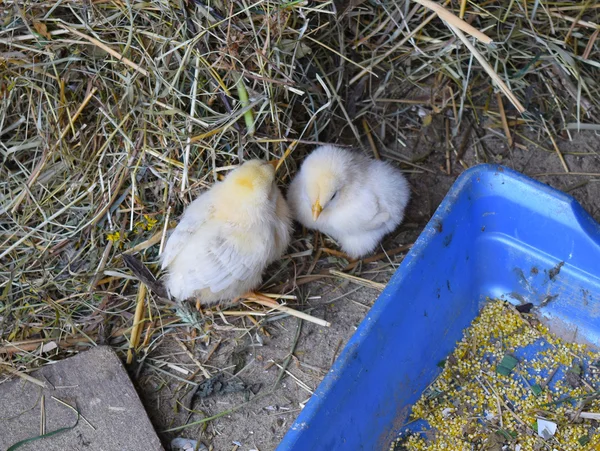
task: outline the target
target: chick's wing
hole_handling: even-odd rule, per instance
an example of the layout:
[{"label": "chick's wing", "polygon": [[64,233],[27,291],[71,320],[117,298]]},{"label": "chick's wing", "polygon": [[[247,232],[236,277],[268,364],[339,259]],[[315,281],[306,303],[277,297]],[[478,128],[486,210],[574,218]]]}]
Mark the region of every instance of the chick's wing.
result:
[{"label": "chick's wing", "polygon": [[212,247],[207,250],[210,258],[212,259],[213,263],[204,275],[209,287],[212,292],[217,292],[222,290],[237,282],[246,280],[256,272],[254,259],[249,256],[244,254],[236,243],[221,236],[216,238]]},{"label": "chick's wing", "polygon": [[382,208],[378,198],[374,192],[367,186],[357,184],[343,201],[336,205],[335,214],[335,222],[343,225],[344,231],[348,233],[359,233],[378,228],[381,221],[386,213]]},{"label": "chick's wing", "polygon": [[188,244],[196,232],[201,229],[208,217],[210,212],[210,198],[209,193],[205,193],[192,202],[185,211],[178,225],[169,237],[165,247],[161,255],[162,269],[164,269],[172,264],[175,259]]},{"label": "chick's wing", "polygon": [[169,267],[170,276],[174,285],[187,294],[208,288],[214,293],[233,287],[237,284],[261,273],[264,268],[264,250],[256,249],[264,245],[241,232],[224,225],[210,220],[199,230],[189,236],[185,243],[185,248],[175,258]]}]

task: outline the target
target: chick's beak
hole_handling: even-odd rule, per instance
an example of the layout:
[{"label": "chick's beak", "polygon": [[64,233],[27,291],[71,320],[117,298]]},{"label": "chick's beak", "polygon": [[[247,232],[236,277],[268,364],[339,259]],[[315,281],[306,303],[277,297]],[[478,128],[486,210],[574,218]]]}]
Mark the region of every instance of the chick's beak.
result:
[{"label": "chick's beak", "polygon": [[279,165],[280,160],[278,159],[274,160],[272,160],[265,162],[268,164],[272,166],[273,166],[274,169],[277,170]]},{"label": "chick's beak", "polygon": [[318,200],[317,200],[312,207],[312,212],[313,220],[315,220],[316,221],[320,215],[323,209],[323,208]]}]

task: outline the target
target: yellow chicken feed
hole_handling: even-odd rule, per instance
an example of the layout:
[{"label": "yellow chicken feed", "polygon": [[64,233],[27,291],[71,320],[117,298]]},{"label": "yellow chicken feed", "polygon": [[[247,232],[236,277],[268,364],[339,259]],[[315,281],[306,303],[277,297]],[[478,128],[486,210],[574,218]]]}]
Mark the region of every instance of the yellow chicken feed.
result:
[{"label": "yellow chicken feed", "polygon": [[600,354],[593,352],[585,345],[567,342],[555,336],[531,314],[520,313],[510,304],[500,301],[490,301],[467,330],[452,354],[446,359],[442,373],[425,392],[413,408],[410,422],[397,440],[392,443],[390,450],[422,451],[468,451],[475,450],[498,451],[543,451],[600,450]]}]

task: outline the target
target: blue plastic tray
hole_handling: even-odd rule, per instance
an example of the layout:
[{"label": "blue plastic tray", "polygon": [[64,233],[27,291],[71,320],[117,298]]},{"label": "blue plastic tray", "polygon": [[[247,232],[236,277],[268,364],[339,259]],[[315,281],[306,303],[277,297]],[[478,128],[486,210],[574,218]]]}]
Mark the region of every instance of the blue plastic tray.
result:
[{"label": "blue plastic tray", "polygon": [[505,299],[514,303],[531,302],[537,305],[551,299],[540,311],[555,328],[587,342],[599,344],[600,331],[600,227],[572,197],[502,166],[480,165],[467,171],[460,176],[373,307],[368,314],[279,446],[278,451],[386,450],[408,418],[411,406],[440,372],[437,364],[453,350],[463,331],[478,314],[481,304],[487,297]]}]

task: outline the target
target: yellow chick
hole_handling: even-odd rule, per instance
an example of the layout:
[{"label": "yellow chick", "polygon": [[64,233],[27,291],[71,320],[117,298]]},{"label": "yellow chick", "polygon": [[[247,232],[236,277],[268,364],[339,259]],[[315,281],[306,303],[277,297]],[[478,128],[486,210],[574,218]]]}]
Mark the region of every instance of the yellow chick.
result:
[{"label": "yellow chick", "polygon": [[330,145],[317,147],[305,160],[290,186],[287,198],[294,217],[305,227],[318,230],[334,238],[341,246],[342,250],[352,258],[359,258],[372,252],[385,235],[393,230],[401,223],[410,195],[409,185],[401,172],[387,163],[372,159],[358,152],[344,149]]},{"label": "yellow chick", "polygon": [[275,181],[275,167],[270,163],[259,160],[250,160],[232,171],[222,182],[218,182],[208,191],[202,194],[187,207],[178,225],[170,236],[161,257],[163,269],[168,270],[165,285],[170,296],[180,301],[195,297],[203,306],[223,301],[230,301],[260,286],[263,272],[268,265],[282,256],[289,244],[291,233],[291,219],[288,206]]}]

